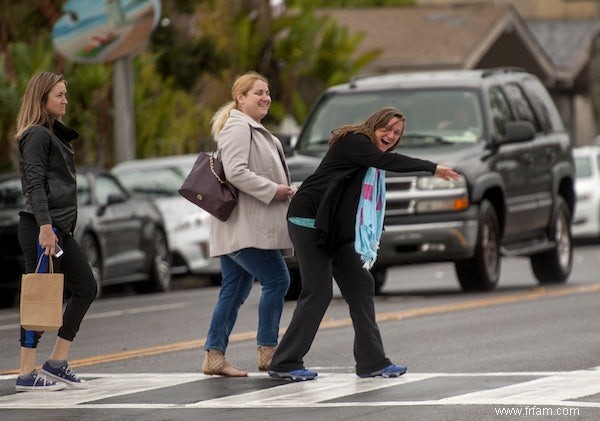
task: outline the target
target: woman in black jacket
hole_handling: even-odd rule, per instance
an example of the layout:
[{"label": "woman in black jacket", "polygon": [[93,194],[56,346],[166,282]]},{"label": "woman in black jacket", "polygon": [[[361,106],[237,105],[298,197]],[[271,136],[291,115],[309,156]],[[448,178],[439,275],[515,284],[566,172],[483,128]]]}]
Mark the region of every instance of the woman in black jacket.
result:
[{"label": "woman in black jacket", "polygon": [[60,390],[66,387],[85,388],[85,381],[78,378],[69,365],[67,358],[72,342],[89,307],[96,295],[97,287],[85,255],[73,237],[77,214],[77,192],[74,157],[71,142],[79,137],[78,133],[64,125],[61,121],[66,111],[67,99],[67,85],[63,76],[50,72],[42,72],[33,76],[27,86],[17,118],[17,132],[15,136],[19,146],[21,180],[26,202],[25,209],[21,212],[18,232],[19,242],[23,251],[26,272],[33,273],[42,254],[46,256],[41,260],[47,265],[47,259],[55,259],[55,269],[64,273],[66,288],[69,294],[63,317],[63,324],[58,333],[53,351],[40,372],[35,371],[36,348],[43,332],[29,331],[21,327],[21,359],[19,375],[16,381],[16,391]]},{"label": "woman in black jacket", "polygon": [[406,372],[406,367],[392,364],[385,354],[379,330],[376,322],[373,298],[374,294],[374,280],[368,269],[374,262],[382,226],[385,198],[384,170],[399,172],[416,171],[427,171],[447,180],[457,179],[459,175],[450,168],[427,161],[389,152],[397,146],[404,130],[405,118],[396,108],[384,108],[377,111],[361,124],[344,126],[334,131],[329,143],[330,147],[316,171],[305,180],[292,200],[288,212],[288,229],[297,255],[302,283],[302,290],[290,324],[274,355],[269,373],[271,377],[298,381],[314,379],[318,373],[304,369],[303,358],[309,350],[325,312],[332,298],[332,277],[334,277],[349,308],[355,332],[354,353],[357,374],[361,377],[396,377]]}]

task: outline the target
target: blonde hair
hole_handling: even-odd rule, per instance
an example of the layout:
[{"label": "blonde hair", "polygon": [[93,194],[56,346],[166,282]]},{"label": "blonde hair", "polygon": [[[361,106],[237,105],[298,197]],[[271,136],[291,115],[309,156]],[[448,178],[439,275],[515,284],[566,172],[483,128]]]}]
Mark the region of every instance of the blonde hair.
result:
[{"label": "blonde hair", "polygon": [[67,83],[63,75],[47,71],[35,74],[30,80],[27,85],[17,117],[17,123],[15,139],[19,140],[25,131],[30,127],[36,125],[40,125],[50,127],[54,120],[48,113],[45,106],[49,93],[56,84],[62,82],[67,86]]},{"label": "blonde hair", "polygon": [[237,108],[237,102],[236,98],[238,94],[247,95],[254,85],[254,84],[258,79],[264,82],[268,85],[269,83],[267,78],[256,72],[251,71],[239,76],[238,76],[232,86],[231,90],[232,100],[225,104],[214,114],[211,120],[212,127],[211,128],[211,135],[215,140],[223,128],[232,110]]},{"label": "blonde hair", "polygon": [[[339,138],[348,133],[361,133],[369,137],[375,145],[375,131],[386,126],[394,116],[404,122],[406,121],[406,117],[397,109],[393,107],[385,107],[376,111],[368,117],[365,121],[358,124],[341,126],[337,129],[333,130],[332,135],[329,141],[329,146],[333,145]],[[398,141],[390,150],[394,149],[399,143],[404,131],[404,126]]]}]

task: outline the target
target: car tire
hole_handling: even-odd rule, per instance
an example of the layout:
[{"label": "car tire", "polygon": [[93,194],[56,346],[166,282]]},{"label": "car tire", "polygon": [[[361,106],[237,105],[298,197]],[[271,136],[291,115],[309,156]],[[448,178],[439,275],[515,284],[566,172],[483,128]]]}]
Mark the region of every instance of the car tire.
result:
[{"label": "car tire", "polygon": [[167,240],[166,235],[162,230],[157,228],[154,232],[150,254],[149,277],[147,281],[133,283],[133,288],[137,293],[164,292],[170,290],[171,286],[171,256]]},{"label": "car tire", "polygon": [[539,284],[556,284],[566,282],[570,275],[572,267],[573,257],[573,242],[570,228],[571,220],[571,216],[569,208],[563,198],[559,197],[556,204],[556,208],[549,231],[549,238],[556,243],[553,249],[537,254],[531,256],[530,259],[533,272]]},{"label": "car tire", "polygon": [[500,275],[500,264],[501,260],[500,251],[500,228],[498,218],[495,209],[489,200],[484,199],[481,203],[479,211],[479,228],[477,236],[477,241],[474,254],[472,258],[455,262],[455,269],[458,279],[463,291],[489,291],[494,290],[497,286]]},{"label": "car tire", "polygon": [[102,294],[102,255],[96,238],[91,234],[85,234],[82,239],[82,248],[92,271],[93,276],[97,286],[96,298],[100,298]]}]

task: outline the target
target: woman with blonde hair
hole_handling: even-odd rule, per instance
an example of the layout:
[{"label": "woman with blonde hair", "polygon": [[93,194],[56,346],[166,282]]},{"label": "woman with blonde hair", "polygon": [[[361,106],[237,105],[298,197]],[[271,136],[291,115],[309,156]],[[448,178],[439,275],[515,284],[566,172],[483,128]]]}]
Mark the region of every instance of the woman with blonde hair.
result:
[{"label": "woman with blonde hair", "polygon": [[[18,142],[21,180],[26,202],[24,210],[19,213],[18,239],[23,252],[26,272],[34,272],[41,257],[46,265],[48,259],[54,259],[56,271],[64,272],[65,284],[69,296],[63,315],[63,324],[58,333],[53,351],[39,373],[35,368],[36,349],[43,332],[29,331],[21,327],[21,362],[16,384],[16,391],[60,390],[66,387],[77,388],[86,387],[85,381],[78,378],[69,365],[67,357],[82,320],[96,295],[97,286],[85,255],[73,237],[77,214],[77,191],[73,148],[71,142],[80,136],[61,122],[66,112],[67,98],[67,84],[63,76],[52,72],[42,72],[34,75],[28,83],[17,118],[17,131],[15,138]],[[63,251],[62,258],[58,252],[59,246]]]},{"label": "woman with blonde hair", "polygon": [[258,311],[257,350],[258,370],[267,370],[278,341],[279,324],[285,297],[290,281],[289,273],[283,257],[283,251],[291,248],[285,218],[290,199],[294,194],[280,141],[261,124],[261,120],[267,115],[271,102],[268,80],[257,72],[248,72],[235,80],[231,90],[232,100],[222,107],[213,117],[212,133],[222,160],[226,177],[239,191],[238,203],[226,222],[211,217],[210,254],[221,258],[222,284],[218,300],[214,310],[205,345],[205,356],[202,369],[205,374],[235,377],[247,376],[247,372],[229,363],[225,357],[230,334],[235,324],[239,309],[251,291],[254,279],[258,280],[262,287]]}]

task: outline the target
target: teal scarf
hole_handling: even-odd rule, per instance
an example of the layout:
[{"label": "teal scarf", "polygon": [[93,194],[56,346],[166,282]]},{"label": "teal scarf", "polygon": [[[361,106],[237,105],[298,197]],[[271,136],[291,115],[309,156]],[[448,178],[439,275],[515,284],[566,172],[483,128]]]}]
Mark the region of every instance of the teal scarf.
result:
[{"label": "teal scarf", "polygon": [[364,268],[370,269],[376,261],[378,248],[383,226],[386,197],[385,178],[385,171],[371,167],[370,166],[364,177],[361,192],[356,218],[355,235],[355,250],[361,257]]}]

